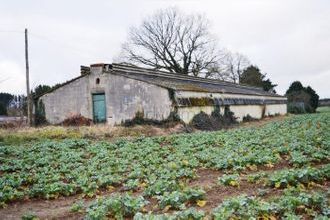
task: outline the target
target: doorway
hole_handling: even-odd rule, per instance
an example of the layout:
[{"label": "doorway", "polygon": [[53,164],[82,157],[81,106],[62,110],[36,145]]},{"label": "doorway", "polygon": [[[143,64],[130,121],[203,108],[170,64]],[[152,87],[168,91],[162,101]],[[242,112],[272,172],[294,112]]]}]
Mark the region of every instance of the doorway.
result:
[{"label": "doorway", "polygon": [[106,108],[105,99],[105,95],[104,93],[100,93],[98,94],[94,94],[92,95],[93,105],[93,119],[95,123],[101,123],[106,121]]}]

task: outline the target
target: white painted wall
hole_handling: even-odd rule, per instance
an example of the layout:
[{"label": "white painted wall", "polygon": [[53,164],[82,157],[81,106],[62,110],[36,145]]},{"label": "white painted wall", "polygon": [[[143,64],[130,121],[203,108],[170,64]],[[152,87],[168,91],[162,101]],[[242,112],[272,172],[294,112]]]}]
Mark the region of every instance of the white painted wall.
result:
[{"label": "white painted wall", "polygon": [[287,113],[287,105],[285,104],[274,104],[270,105],[266,105],[265,115],[267,116],[272,115],[279,114],[283,115]]},{"label": "white painted wall", "polygon": [[[262,105],[232,105],[229,110],[233,112],[235,117],[237,117],[237,121],[240,122],[243,120],[243,117],[248,115],[248,114],[252,117],[257,119],[261,119],[262,117],[262,113],[264,106]],[[178,110],[178,114],[182,120],[186,123],[190,123],[194,116],[203,111],[204,112],[210,115],[214,110],[214,106],[204,106],[196,107],[198,106],[194,107],[180,107]],[[282,115],[287,113],[287,108],[286,104],[273,104],[269,105],[265,105],[265,116],[268,116],[278,114]],[[220,113],[224,115],[224,107],[220,107]]]},{"label": "white painted wall", "polygon": [[214,110],[214,106],[198,106],[194,107],[182,107],[178,108],[178,114],[181,120],[182,119],[185,123],[189,123],[193,118],[193,117],[201,112],[205,112],[205,113],[210,115]]},{"label": "white painted wall", "polygon": [[176,93],[176,97],[181,98],[185,98],[194,97],[198,98],[205,97],[223,98],[235,98],[252,99],[271,100],[287,100],[287,98],[286,97],[282,97],[257,95],[250,95],[238,94],[220,93],[213,93],[203,92],[185,91],[177,91]]},{"label": "white painted wall", "polygon": [[[282,97],[258,95],[231,94],[225,93],[209,93],[205,92],[183,91],[176,91],[176,98],[186,98],[193,97],[200,98],[204,97],[215,98],[223,98],[221,99],[230,98],[254,99],[267,100],[287,100],[287,97]],[[242,121],[244,116],[250,115],[251,117],[261,119],[264,106],[262,105],[231,105],[230,109],[235,115],[238,121]],[[195,106],[193,107],[181,107],[177,110],[180,117],[185,123],[189,123],[195,115],[202,111],[210,115],[215,108],[212,106]],[[270,104],[265,106],[265,116],[273,115],[278,114],[287,114],[287,104]],[[220,111],[222,115],[224,112],[224,107],[220,107]]]},{"label": "white painted wall", "polygon": [[250,115],[252,117],[257,119],[261,119],[262,117],[262,113],[264,106],[260,105],[233,105],[229,107],[231,108],[230,109],[234,114],[234,116],[237,117],[237,121],[241,122],[242,121],[244,116]]}]

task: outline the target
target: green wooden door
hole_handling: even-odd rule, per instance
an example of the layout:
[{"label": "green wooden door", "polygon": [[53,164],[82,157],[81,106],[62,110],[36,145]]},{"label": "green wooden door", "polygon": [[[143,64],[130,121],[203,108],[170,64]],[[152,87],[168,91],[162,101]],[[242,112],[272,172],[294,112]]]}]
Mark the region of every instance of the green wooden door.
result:
[{"label": "green wooden door", "polygon": [[94,122],[96,123],[105,122],[106,120],[106,111],[105,98],[105,94],[93,94],[93,114]]}]

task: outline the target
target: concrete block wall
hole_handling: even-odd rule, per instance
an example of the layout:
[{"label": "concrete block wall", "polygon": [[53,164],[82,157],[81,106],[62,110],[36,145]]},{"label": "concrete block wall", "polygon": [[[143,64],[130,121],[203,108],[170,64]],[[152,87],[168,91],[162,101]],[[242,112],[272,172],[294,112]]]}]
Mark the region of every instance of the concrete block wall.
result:
[{"label": "concrete block wall", "polygon": [[117,75],[110,74],[107,90],[106,90],[108,95],[107,99],[109,104],[109,114],[111,114],[112,120],[109,124],[119,124],[124,121],[134,118],[137,112],[143,112],[145,118],[149,119],[158,120],[160,121],[166,119],[170,114],[172,110],[172,101],[170,100],[169,93],[167,89],[140,81],[132,79]]},{"label": "concrete block wall", "polygon": [[[249,115],[254,118],[259,119],[263,118],[262,117],[263,108],[265,108],[265,116],[269,116],[277,114],[283,115],[287,113],[286,107],[287,108],[286,104],[282,104],[278,105],[276,104],[272,104],[270,105],[265,105],[265,107],[262,105],[233,105],[229,106],[231,111],[233,112],[235,117],[237,117],[237,122],[241,122],[245,116]],[[193,118],[196,115],[203,111],[204,112],[209,115],[214,111],[214,106],[198,106],[194,107],[183,107],[178,109],[178,114],[181,119],[186,123],[190,123]],[[224,107],[220,107],[220,113],[224,115]]]},{"label": "concrete block wall", "polygon": [[283,115],[287,113],[287,105],[285,104],[274,104],[270,105],[266,105],[265,115],[267,116],[272,115],[278,114]]},{"label": "concrete block wall", "polygon": [[[266,105],[230,105],[230,111],[232,111],[239,122],[243,120],[243,117],[249,115],[254,118],[261,119],[264,111],[265,116],[268,116],[278,114],[282,115],[287,113],[287,104],[268,104]],[[181,98],[185,98],[194,97],[199,98],[206,97],[229,98],[255,99],[268,100],[286,100],[285,97],[252,96],[240,94],[211,93],[203,92],[178,91],[176,93],[176,97]],[[202,111],[210,115],[214,110],[214,106],[194,106],[192,107],[179,107],[178,112],[181,119],[186,123],[190,123],[194,116]],[[220,113],[224,115],[224,105],[222,108],[220,105]]]},{"label": "concrete block wall", "polygon": [[170,100],[168,90],[161,87],[125,77],[113,74],[105,73],[97,69],[92,74],[82,77],[51,92],[40,97],[45,106],[46,119],[49,123],[54,124],[60,123],[67,118],[75,114],[80,114],[87,118],[93,119],[93,114],[92,95],[98,93],[105,93],[106,102],[106,111],[107,123],[110,125],[119,124],[126,120],[134,118],[137,112],[143,112],[145,118],[156,120],[163,120],[167,118],[172,110],[172,101]]},{"label": "concrete block wall", "polygon": [[[186,107],[178,108],[178,114],[181,120],[186,123],[188,124],[193,118],[193,117],[201,112],[203,112],[209,115],[214,111],[214,106],[198,106],[194,107]],[[220,109],[220,113],[222,111],[223,113],[223,109]]]},{"label": "concrete block wall", "polygon": [[45,107],[45,112],[47,121],[52,124],[56,124],[61,122],[72,115],[79,114],[87,118],[91,118],[92,114],[91,109],[91,104],[89,101],[89,91],[88,87],[87,78],[83,77],[76,80],[68,84],[42,96],[40,99],[43,103]]}]

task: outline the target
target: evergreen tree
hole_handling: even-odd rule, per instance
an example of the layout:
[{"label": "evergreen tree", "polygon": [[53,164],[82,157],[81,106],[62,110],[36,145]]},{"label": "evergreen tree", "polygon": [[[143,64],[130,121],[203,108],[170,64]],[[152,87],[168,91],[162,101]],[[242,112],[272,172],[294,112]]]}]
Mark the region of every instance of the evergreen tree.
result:
[{"label": "evergreen tree", "polygon": [[287,91],[286,90],[286,95],[288,98],[288,111],[292,113],[303,113],[307,112],[311,113],[316,111],[316,109],[318,106],[319,97],[317,94],[310,86],[304,87],[301,82],[297,81],[294,81],[289,87]]},{"label": "evergreen tree", "polygon": [[7,115],[7,109],[10,103],[14,98],[14,95],[7,93],[0,93],[0,115]]},{"label": "evergreen tree", "polygon": [[295,91],[297,92],[303,90],[304,88],[300,81],[294,81],[289,87],[287,91],[286,90],[286,95],[287,95]]},{"label": "evergreen tree", "polygon": [[0,103],[2,103],[6,108],[13,99],[14,97],[14,95],[7,93],[0,93]]},{"label": "evergreen tree", "polygon": [[6,106],[2,103],[0,101],[0,115],[7,115],[7,110]]},{"label": "evergreen tree", "polygon": [[305,89],[305,90],[310,96],[310,104],[311,106],[314,110],[315,111],[318,106],[319,98],[319,97],[315,91],[309,86],[308,85]]},{"label": "evergreen tree", "polygon": [[272,83],[270,80],[271,79],[264,79],[266,78],[266,74],[262,74],[260,71],[260,69],[256,66],[251,65],[244,70],[239,80],[241,84],[245,84],[248,85],[262,88],[266,91],[275,92],[274,88],[278,85]]},{"label": "evergreen tree", "polygon": [[33,92],[33,96],[38,96],[43,94],[51,90],[53,88],[47,85],[40,85],[36,87]]}]

